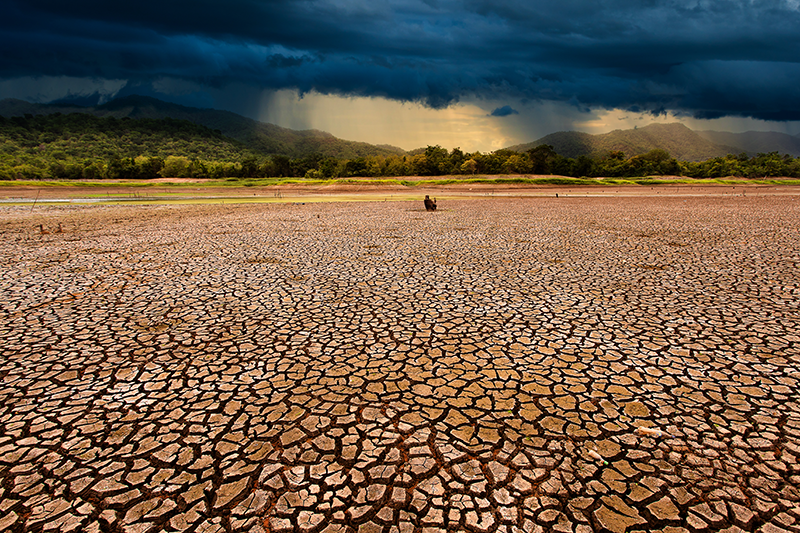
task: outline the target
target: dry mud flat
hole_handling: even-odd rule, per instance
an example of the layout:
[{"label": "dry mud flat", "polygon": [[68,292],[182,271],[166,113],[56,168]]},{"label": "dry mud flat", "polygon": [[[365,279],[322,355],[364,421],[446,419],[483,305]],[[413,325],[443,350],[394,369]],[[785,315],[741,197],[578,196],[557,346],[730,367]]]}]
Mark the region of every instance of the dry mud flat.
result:
[{"label": "dry mud flat", "polygon": [[[16,185],[12,182],[0,182],[0,206],[70,204],[103,203],[145,203],[153,205],[185,202],[208,203],[272,202],[277,203],[356,201],[401,201],[424,198],[425,194],[449,200],[490,197],[604,197],[652,196],[656,197],[767,196],[800,196],[800,187],[793,185],[693,185],[681,184],[669,185],[668,179],[655,186],[624,185],[620,186],[602,185],[584,186],[540,185],[505,183],[453,183],[410,187],[400,184],[372,183],[368,180],[351,179],[348,183],[331,182],[313,185],[300,183],[269,186],[240,186],[222,187],[209,185],[212,180],[183,180],[175,178],[136,182],[140,186],[99,182],[103,187],[77,186],[52,186]],[[188,185],[193,181],[201,181],[197,187]],[[407,181],[417,181],[424,178],[410,177]]]},{"label": "dry mud flat", "polygon": [[414,203],[53,208],[0,209],[0,339],[0,531],[175,531],[328,532],[560,531],[800,531],[800,269],[800,200],[792,196],[687,198],[556,198],[463,200],[443,203],[439,212],[427,213]]}]

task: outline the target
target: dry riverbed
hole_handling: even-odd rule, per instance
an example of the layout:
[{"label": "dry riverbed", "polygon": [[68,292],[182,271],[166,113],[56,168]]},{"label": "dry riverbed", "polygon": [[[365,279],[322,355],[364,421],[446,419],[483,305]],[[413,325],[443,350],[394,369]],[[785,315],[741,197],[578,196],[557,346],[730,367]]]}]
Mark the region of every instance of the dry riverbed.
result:
[{"label": "dry riverbed", "polygon": [[790,188],[732,190],[714,187],[707,193],[687,188],[574,194],[562,188],[529,195],[488,190],[462,197],[450,191],[436,213],[425,212],[420,201],[121,206],[0,206],[0,339],[0,531],[218,531],[331,532],[560,531],[800,531],[800,196]]},{"label": "dry riverbed", "polygon": [[[652,196],[656,197],[739,196],[800,196],[800,185],[746,185],[672,184],[665,178],[658,186],[613,186],[605,185],[583,186],[564,186],[503,183],[457,183],[408,186],[398,183],[381,183],[356,179],[344,183],[335,181],[316,184],[290,184],[266,186],[219,186],[213,180],[159,179],[145,182],[116,183],[108,181],[97,182],[94,187],[78,184],[67,186],[52,186],[30,183],[18,185],[13,182],[0,182],[0,206],[97,205],[142,205],[331,202],[421,201],[426,194],[443,200],[495,197],[533,198],[538,197],[611,197]],[[411,182],[423,179],[403,178]]]}]

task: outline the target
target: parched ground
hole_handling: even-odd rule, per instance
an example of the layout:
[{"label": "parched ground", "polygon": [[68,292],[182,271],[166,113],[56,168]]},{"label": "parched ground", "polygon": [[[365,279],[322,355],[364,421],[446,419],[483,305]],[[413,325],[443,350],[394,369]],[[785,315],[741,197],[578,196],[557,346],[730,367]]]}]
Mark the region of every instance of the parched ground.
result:
[{"label": "parched ground", "polygon": [[[613,185],[572,186],[520,183],[481,183],[459,182],[410,186],[399,183],[375,182],[373,178],[350,178],[345,183],[334,181],[315,184],[299,183],[265,186],[219,186],[215,180],[202,180],[171,178],[125,182],[106,180],[94,182],[93,187],[81,182],[68,186],[29,183],[22,185],[12,181],[0,182],[0,206],[10,206],[15,204],[43,206],[56,204],[115,203],[146,203],[155,205],[182,202],[284,202],[377,201],[398,201],[424,198],[428,195],[449,200],[488,197],[562,197],[582,197],[679,196],[686,197],[709,196],[800,196],[800,186],[788,184],[775,185],[739,184],[720,185],[698,184],[671,184],[669,179],[663,177],[658,185],[649,186],[629,185]],[[410,183],[429,178],[420,177],[395,178]],[[526,176],[532,178],[553,178],[553,176]],[[512,178],[515,176],[497,176],[497,178]]]},{"label": "parched ground", "polygon": [[5,207],[0,216],[0,531],[234,531],[399,533],[557,531],[800,531],[800,196],[735,196],[475,199],[441,202],[436,214],[408,202],[129,207]]}]

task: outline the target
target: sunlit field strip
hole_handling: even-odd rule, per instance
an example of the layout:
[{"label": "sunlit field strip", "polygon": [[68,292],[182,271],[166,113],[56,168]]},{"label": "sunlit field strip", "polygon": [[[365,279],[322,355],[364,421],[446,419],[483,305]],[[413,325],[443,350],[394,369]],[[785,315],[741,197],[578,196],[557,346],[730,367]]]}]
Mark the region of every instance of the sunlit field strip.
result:
[{"label": "sunlit field strip", "polygon": [[132,181],[0,181],[0,187],[31,187],[48,188],[52,187],[143,188],[162,188],[173,189],[177,188],[232,187],[267,187],[297,185],[313,187],[338,186],[386,186],[423,187],[453,185],[550,185],[583,186],[640,185],[655,186],[688,185],[697,186],[730,185],[800,185],[800,179],[776,178],[754,179],[732,178],[703,179],[681,178],[574,178],[557,176],[539,177],[516,176],[494,177],[459,177],[445,176],[443,177],[412,179],[396,178],[345,178],[326,180],[307,180],[300,178],[273,178],[253,179],[233,178],[195,182],[154,182],[142,180]]}]

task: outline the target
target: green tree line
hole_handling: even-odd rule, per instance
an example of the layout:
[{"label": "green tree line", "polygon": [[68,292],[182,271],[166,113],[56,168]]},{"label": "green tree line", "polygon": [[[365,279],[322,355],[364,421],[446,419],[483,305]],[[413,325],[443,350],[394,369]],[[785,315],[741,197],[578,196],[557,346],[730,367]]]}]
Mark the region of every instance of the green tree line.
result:
[{"label": "green tree line", "polygon": [[218,131],[186,121],[171,119],[118,119],[111,117],[101,118],[79,113],[65,115],[57,114],[0,118],[0,179],[115,179],[152,178],[170,175],[216,177],[225,177],[241,171],[241,163],[256,156],[240,143],[224,136]]},{"label": "green tree line", "polygon": [[504,149],[488,153],[468,153],[456,148],[449,151],[437,145],[407,153],[348,158],[337,158],[314,154],[299,158],[277,155],[267,156],[254,151],[214,130],[186,121],[170,119],[130,119],[100,118],[85,114],[51,115],[0,118],[0,179],[149,179],[161,177],[208,178],[245,177],[300,177],[320,179],[361,176],[376,177],[515,174],[584,177],[638,177],[672,175],[697,178],[740,177],[800,177],[800,159],[775,152],[753,156],[742,154],[715,158],[700,162],[679,162],[665,150],[655,149],[641,155],[627,157],[622,151],[612,150],[601,156],[562,157],[550,145],[540,145],[522,152]]}]

